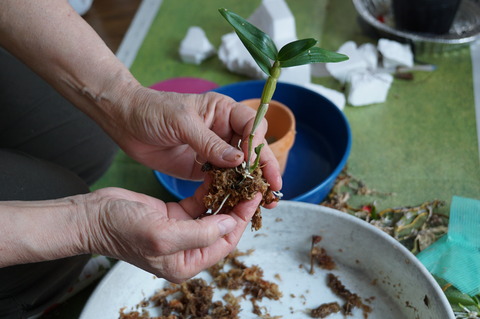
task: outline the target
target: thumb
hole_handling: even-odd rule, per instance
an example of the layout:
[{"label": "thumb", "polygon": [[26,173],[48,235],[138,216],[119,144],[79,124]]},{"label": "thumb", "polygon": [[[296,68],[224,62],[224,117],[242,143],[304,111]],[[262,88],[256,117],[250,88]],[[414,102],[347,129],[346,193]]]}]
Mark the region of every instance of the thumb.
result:
[{"label": "thumb", "polygon": [[199,157],[211,163],[216,166],[223,167],[234,167],[239,165],[243,161],[244,153],[240,150],[224,141],[216,134],[203,124],[203,122],[199,123],[197,122],[197,130],[187,130],[187,131],[184,137],[186,143],[190,145],[195,151]]},{"label": "thumb", "polygon": [[237,221],[232,217],[225,214],[213,215],[201,219],[178,221],[176,229],[171,234],[172,238],[177,238],[175,247],[173,247],[172,252],[176,251],[187,250],[206,247],[210,246],[223,236],[233,231],[237,225]]}]

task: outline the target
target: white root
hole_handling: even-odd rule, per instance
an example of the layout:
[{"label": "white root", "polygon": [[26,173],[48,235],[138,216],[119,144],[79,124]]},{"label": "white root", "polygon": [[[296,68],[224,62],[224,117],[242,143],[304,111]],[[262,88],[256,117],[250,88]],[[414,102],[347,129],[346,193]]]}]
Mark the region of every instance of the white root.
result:
[{"label": "white root", "polygon": [[[223,207],[223,206],[228,198],[229,198],[230,194],[227,194],[227,195],[223,200],[219,207],[213,214],[214,215],[216,215]],[[208,210],[211,212],[211,209]]]},{"label": "white root", "polygon": [[284,196],[283,193],[282,193],[279,191],[272,191],[273,195],[278,198],[280,199]]}]

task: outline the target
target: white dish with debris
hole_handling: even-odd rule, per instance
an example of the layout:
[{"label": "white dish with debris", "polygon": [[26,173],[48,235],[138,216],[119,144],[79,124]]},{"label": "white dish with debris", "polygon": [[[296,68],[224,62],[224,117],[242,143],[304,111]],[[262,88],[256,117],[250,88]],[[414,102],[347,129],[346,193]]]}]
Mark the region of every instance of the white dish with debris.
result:
[{"label": "white dish with debris", "polygon": [[[281,201],[276,209],[263,211],[263,227],[259,232],[246,231],[238,246],[239,251],[255,249],[252,255],[239,258],[248,266],[257,265],[264,270],[264,279],[278,284],[283,296],[279,301],[263,300],[258,304],[272,316],[282,316],[282,318],[310,318],[310,310],[322,304],[337,301],[341,306],[344,302],[327,287],[326,277],[329,272],[335,274],[348,290],[359,295],[364,303],[373,309],[366,318],[370,319],[380,318],[384,319],[407,318],[438,319],[455,318],[446,297],[434,279],[413,254],[384,232],[357,218],[342,212],[317,205],[290,201]],[[165,286],[167,282],[124,262],[119,262],[105,277],[91,296],[79,319],[101,318],[106,319],[118,318],[121,307],[126,312],[137,309],[137,305]],[[336,269],[329,271],[316,267],[313,275],[309,274],[311,240],[313,234],[323,237],[318,246],[323,247],[336,263]],[[241,318],[259,318],[251,312],[252,308],[250,301],[246,300],[242,302]],[[360,309],[354,309],[353,314],[347,318],[365,318]],[[214,300],[220,300],[226,291],[216,290]],[[328,315],[329,319],[346,318],[340,313]],[[159,315],[154,308],[149,308],[150,316]],[[208,281],[210,276],[204,272],[198,275]]]}]

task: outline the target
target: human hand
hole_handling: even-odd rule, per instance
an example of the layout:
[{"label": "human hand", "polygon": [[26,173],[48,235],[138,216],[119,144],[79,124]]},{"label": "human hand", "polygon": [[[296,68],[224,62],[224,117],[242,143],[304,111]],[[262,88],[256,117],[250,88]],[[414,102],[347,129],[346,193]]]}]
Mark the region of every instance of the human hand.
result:
[{"label": "human hand", "polygon": [[[238,165],[244,160],[246,151],[246,143],[256,112],[224,95],[212,92],[201,94],[180,94],[168,92],[160,92],[145,88],[138,90],[134,98],[126,120],[121,129],[114,132],[117,143],[134,159],[152,168],[180,178],[197,180],[202,179],[204,175],[201,171],[201,163],[208,162],[220,167],[234,167]],[[261,162],[263,169],[264,176],[269,183],[272,190],[280,190],[282,185],[278,163],[270,148],[266,146],[262,151]],[[262,143],[267,144],[264,138],[267,128],[267,124],[264,120],[257,130],[254,139],[254,146]],[[242,145],[244,153],[236,148],[240,140],[245,141]]]},{"label": "human hand", "polygon": [[101,189],[85,196],[85,210],[89,219],[86,227],[88,252],[101,254],[123,260],[174,283],[182,282],[218,262],[234,249],[261,200],[259,193],[253,200],[240,203],[227,214],[213,215],[197,219],[205,211],[201,202],[207,186],[201,186],[193,196],[176,203],[165,203],[152,197],[122,189],[112,188]]},{"label": "human hand", "polygon": [[[121,61],[117,59],[94,30],[64,1],[45,1],[12,0],[0,2],[2,7],[0,13],[9,12],[0,18],[0,45],[25,62],[78,108],[96,121],[122,148],[127,154],[142,164],[177,177],[198,180],[204,176],[197,161],[207,161],[219,167],[235,167],[243,161],[246,147],[242,145],[244,153],[234,149],[240,139],[245,142],[253,124],[254,112],[248,108],[223,95],[213,92],[197,95],[160,92],[141,86]],[[267,145],[262,151],[261,161],[263,173],[273,191],[281,190],[282,182],[278,164]],[[253,145],[263,143],[267,125],[265,121],[257,128]],[[39,10],[50,14],[48,21],[38,14]]]}]

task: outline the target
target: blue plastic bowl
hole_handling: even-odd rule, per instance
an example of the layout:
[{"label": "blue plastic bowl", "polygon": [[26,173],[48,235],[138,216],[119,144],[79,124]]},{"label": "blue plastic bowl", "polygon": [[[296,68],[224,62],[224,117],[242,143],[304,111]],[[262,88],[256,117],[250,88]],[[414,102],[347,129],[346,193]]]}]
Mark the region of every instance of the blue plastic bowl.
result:
[{"label": "blue plastic bowl", "polygon": [[[283,176],[283,187],[282,192],[285,200],[299,201],[311,203],[320,203],[328,194],[332,188],[336,178],[346,164],[351,149],[351,133],[349,124],[343,113],[332,102],[316,92],[300,86],[286,83],[278,83],[273,99],[281,102],[290,107],[295,116],[297,133],[294,145],[289,155],[285,172]],[[262,92],[265,80],[242,82],[224,86],[213,90],[231,97],[237,101],[260,97]],[[192,196],[200,183],[178,179],[155,171],[154,172],[159,182],[171,193],[179,199]]]}]

